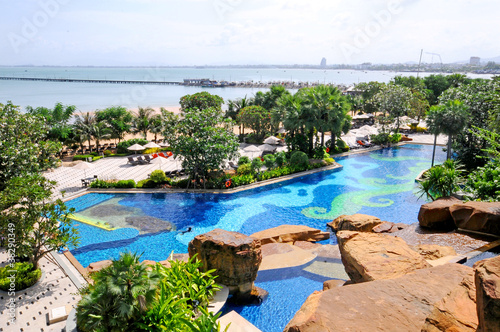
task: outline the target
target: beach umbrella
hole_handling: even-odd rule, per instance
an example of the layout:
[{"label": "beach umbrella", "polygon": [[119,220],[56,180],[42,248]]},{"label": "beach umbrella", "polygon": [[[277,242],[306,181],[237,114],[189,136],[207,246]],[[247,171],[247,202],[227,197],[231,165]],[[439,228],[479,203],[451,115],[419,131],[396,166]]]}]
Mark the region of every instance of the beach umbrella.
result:
[{"label": "beach umbrella", "polygon": [[260,149],[262,151],[275,151],[276,149],[276,147],[269,144],[263,144],[259,146],[258,145],[258,149]]},{"label": "beach umbrella", "polygon": [[159,169],[160,169],[162,168],[163,160],[166,158],[159,155],[157,157],[152,159],[151,162],[152,163],[157,164],[159,165]]},{"label": "beach umbrella", "polygon": [[86,178],[86,170],[94,167],[94,165],[87,162],[83,162],[79,163],[72,167],[75,169],[84,170],[84,178]]},{"label": "beach umbrella", "polygon": [[162,147],[154,142],[150,142],[148,143],[145,145],[144,144],[144,148],[158,148]]},{"label": "beach umbrella", "polygon": [[136,151],[141,151],[145,149],[145,147],[141,145],[137,144],[135,144],[127,148],[127,150],[134,151],[135,151],[136,154],[138,152]]},{"label": "beach umbrella", "polygon": [[170,145],[166,142],[163,142],[158,145],[161,147],[166,147]]},{"label": "beach umbrella", "polygon": [[259,152],[263,151],[254,145],[250,145],[242,149],[243,151],[248,152]]},{"label": "beach umbrella", "polygon": [[279,134],[283,134],[287,132],[286,131],[284,127],[281,127],[278,131]]},{"label": "beach umbrella", "polygon": [[265,144],[278,145],[281,140],[278,138],[274,136],[269,136],[271,137],[266,138],[264,141]]}]

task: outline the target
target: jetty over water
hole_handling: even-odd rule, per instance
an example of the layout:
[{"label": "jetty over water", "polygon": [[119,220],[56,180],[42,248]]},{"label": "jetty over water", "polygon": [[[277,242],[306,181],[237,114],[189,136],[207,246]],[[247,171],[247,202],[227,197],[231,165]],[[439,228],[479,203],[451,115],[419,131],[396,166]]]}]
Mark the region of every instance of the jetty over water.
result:
[{"label": "jetty over water", "polygon": [[125,80],[110,80],[104,79],[106,80],[92,79],[82,79],[60,78],[47,78],[25,77],[0,77],[0,80],[6,80],[29,81],[45,81],[49,82],[78,83],[94,83],[117,84],[144,84],[167,85],[178,85],[183,84],[180,82],[158,81],[147,81]]}]

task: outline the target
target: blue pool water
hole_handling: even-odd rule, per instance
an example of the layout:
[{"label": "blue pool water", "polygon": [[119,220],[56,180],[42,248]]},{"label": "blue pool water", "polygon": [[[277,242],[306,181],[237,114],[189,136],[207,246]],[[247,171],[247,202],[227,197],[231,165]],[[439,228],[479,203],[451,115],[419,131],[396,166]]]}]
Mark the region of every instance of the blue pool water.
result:
[{"label": "blue pool water", "polygon": [[[173,224],[178,231],[191,226],[193,231],[183,234],[176,230],[153,233],[140,233],[137,229],[129,227],[108,231],[78,222],[74,223],[80,233],[81,243],[78,248],[70,248],[72,253],[83,266],[96,261],[118,257],[120,252],[127,250],[142,253],[142,259],[160,261],[166,259],[171,252],[187,253],[187,245],[195,236],[217,228],[240,232],[248,235],[261,230],[285,224],[305,225],[326,230],[326,223],[343,214],[361,213],[376,216],[383,220],[410,224],[416,222],[419,208],[423,202],[416,194],[415,177],[423,170],[430,167],[433,146],[406,145],[335,159],[344,167],[340,170],[326,171],[233,194],[158,193],[152,194],[88,194],[67,202],[67,206],[75,208],[77,213],[84,213],[92,208],[110,201],[136,213]],[[281,331],[309,294],[316,290],[321,290],[323,279],[306,273],[292,274],[279,280],[270,273],[260,273],[256,284],[270,293],[269,299],[260,306],[237,308],[242,315],[264,331]],[[436,158],[438,162],[445,159],[445,154],[438,148]]]}]

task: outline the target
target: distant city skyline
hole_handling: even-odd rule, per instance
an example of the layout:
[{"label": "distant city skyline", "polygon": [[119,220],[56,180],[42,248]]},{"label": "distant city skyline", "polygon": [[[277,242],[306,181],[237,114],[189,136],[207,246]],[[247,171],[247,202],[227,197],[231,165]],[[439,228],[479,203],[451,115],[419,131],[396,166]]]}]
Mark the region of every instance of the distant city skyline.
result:
[{"label": "distant city skyline", "polygon": [[180,66],[301,64],[306,65],[319,65],[322,58],[326,58],[327,64],[392,63],[419,62],[420,49],[424,49],[422,62],[437,63],[469,62],[470,57],[477,56],[483,60],[500,56],[500,51],[492,36],[498,28],[497,17],[500,7],[500,3],[490,0],[442,0],[438,2],[429,0],[352,1],[348,3],[338,0],[318,0],[307,2],[300,0],[245,1],[239,0],[115,0],[102,1],[50,0],[8,2],[1,0],[0,26],[4,34],[0,41],[1,52],[0,65],[113,66]]}]

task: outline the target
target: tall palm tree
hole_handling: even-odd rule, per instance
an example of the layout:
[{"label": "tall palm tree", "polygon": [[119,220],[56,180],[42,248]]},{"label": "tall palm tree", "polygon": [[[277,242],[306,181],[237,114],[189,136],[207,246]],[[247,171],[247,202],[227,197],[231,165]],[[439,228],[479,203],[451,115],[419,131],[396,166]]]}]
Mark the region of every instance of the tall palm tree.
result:
[{"label": "tall palm tree", "polygon": [[93,126],[96,121],[95,117],[89,112],[85,113],[81,113],[80,115],[76,115],[76,119],[74,125],[74,129],[76,134],[81,136],[81,138],[87,140],[90,150],[92,151],[91,145],[91,141],[93,133]]},{"label": "tall palm tree", "polygon": [[148,131],[150,131],[151,122],[151,118],[154,112],[154,110],[153,109],[149,107],[145,108],[139,107],[137,113],[136,113],[132,123],[132,129],[134,133],[142,133],[144,139],[147,139],[147,135]]},{"label": "tall palm tree", "polygon": [[158,114],[151,116],[150,126],[149,131],[154,134],[154,141],[157,141],[157,135],[162,133],[164,129],[164,125],[162,117],[162,115]]},{"label": "tall palm tree", "polygon": [[230,118],[238,123],[239,129],[239,134],[242,135],[244,134],[244,124],[238,122],[238,115],[242,109],[248,106],[250,106],[250,98],[249,100],[246,96],[243,98],[239,98],[235,100],[229,100],[228,103],[228,109],[226,112],[226,116],[230,117]]},{"label": "tall palm tree", "polygon": [[104,122],[94,122],[94,123],[91,128],[91,132],[92,136],[96,143],[96,148],[98,148],[101,140],[106,139],[111,137],[111,128]]}]

